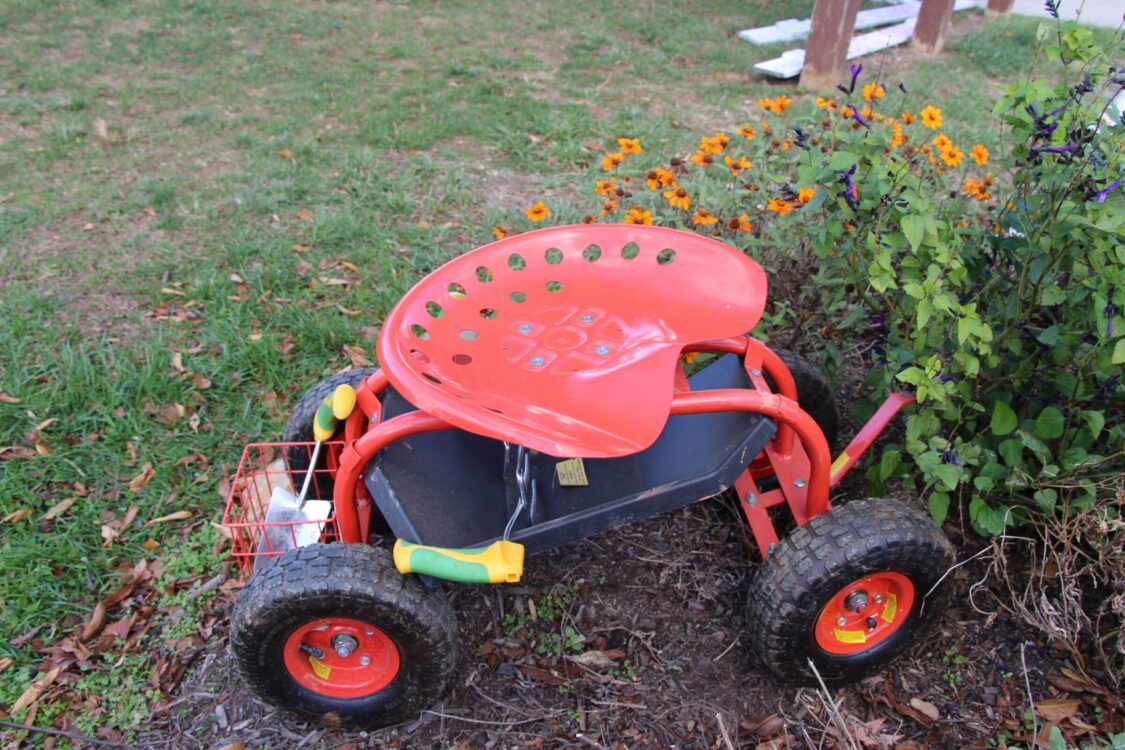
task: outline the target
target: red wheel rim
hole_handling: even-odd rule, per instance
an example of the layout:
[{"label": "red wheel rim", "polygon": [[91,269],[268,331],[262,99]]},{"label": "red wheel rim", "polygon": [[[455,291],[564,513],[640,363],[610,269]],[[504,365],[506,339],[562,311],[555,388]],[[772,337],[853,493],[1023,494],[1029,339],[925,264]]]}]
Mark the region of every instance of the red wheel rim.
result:
[{"label": "red wheel rim", "polygon": [[398,673],[400,666],[400,657],[397,647],[386,633],[377,627],[356,619],[333,617],[313,621],[299,627],[288,638],[284,647],[284,661],[289,672],[300,685],[321,695],[337,698],[358,698],[376,693],[390,684]]},{"label": "red wheel rim", "polygon": [[914,585],[906,576],[895,572],[879,572],[862,577],[840,589],[822,609],[815,622],[814,633],[818,647],[831,654],[848,655],[863,652],[885,640],[902,627],[910,614],[914,598]]}]

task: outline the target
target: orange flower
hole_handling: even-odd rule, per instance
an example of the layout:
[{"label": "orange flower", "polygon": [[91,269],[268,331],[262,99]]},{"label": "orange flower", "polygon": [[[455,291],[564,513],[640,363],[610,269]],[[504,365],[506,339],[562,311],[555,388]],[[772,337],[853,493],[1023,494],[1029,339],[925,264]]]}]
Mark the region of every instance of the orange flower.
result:
[{"label": "orange flower", "polygon": [[718,219],[705,208],[699,208],[692,218],[692,222],[697,225],[711,225],[717,223]]},{"label": "orange flower", "polygon": [[942,113],[940,109],[936,108],[931,105],[927,105],[921,112],[921,118],[924,125],[932,130],[936,130],[942,126]]},{"label": "orange flower", "polygon": [[526,216],[533,222],[539,222],[546,218],[551,213],[541,200],[534,204],[525,211]]},{"label": "orange flower", "polygon": [[955,167],[959,165],[963,158],[963,154],[959,148],[953,146],[948,149],[942,151],[941,158],[948,166]]},{"label": "orange flower", "polygon": [[740,155],[737,160],[733,159],[729,156],[724,156],[724,161],[731,173],[737,175],[744,169],[750,168],[752,164],[745,156]]},{"label": "orange flower", "polygon": [[816,100],[816,106],[819,108],[825,109],[829,111],[834,111],[836,108],[835,100],[823,98],[818,96]]},{"label": "orange flower", "polygon": [[615,191],[616,187],[614,178],[611,177],[605,180],[597,180],[595,186],[595,193],[601,195],[609,195]]},{"label": "orange flower", "polygon": [[755,135],[755,131],[753,127],[747,122],[744,126],[737,131],[738,134],[743,136],[748,140],[753,140]]},{"label": "orange flower", "polygon": [[775,212],[782,216],[783,216],[792,211],[793,207],[788,201],[776,198],[770,198],[767,205],[767,210]]},{"label": "orange flower", "polygon": [[771,127],[767,121],[763,120],[759,122],[762,130],[765,135],[770,135],[774,132]]},{"label": "orange flower", "polygon": [[691,203],[691,199],[685,188],[673,184],[672,189],[663,193],[663,197],[668,200],[669,205],[673,208],[687,210]]},{"label": "orange flower", "polygon": [[711,153],[703,151],[698,151],[690,157],[690,161],[702,167],[708,167],[714,163],[714,159]]},{"label": "orange flower", "polygon": [[896,120],[893,125],[894,134],[891,139],[890,144],[893,147],[897,147],[906,142],[907,138],[902,131],[902,127]]},{"label": "orange flower", "polygon": [[792,141],[787,138],[781,145],[782,152],[789,151],[792,145]]},{"label": "orange flower", "polygon": [[605,216],[618,210],[619,204],[612,200],[606,200],[603,204],[598,216]]},{"label": "orange flower", "polygon": [[953,142],[943,133],[939,133],[932,141],[933,145],[940,151],[944,151],[953,147]]},{"label": "orange flower", "polygon": [[638,154],[643,152],[643,149],[638,139],[622,137],[617,139],[622,154]]},{"label": "orange flower", "polygon": [[493,234],[495,235],[497,239],[502,239],[507,236],[508,232],[506,228],[499,226],[494,226],[492,229]]},{"label": "orange flower", "polygon": [[863,117],[869,119],[874,117],[874,110],[870,107],[866,107],[860,110],[860,115]]},{"label": "orange flower", "polygon": [[764,98],[758,100],[759,106],[766,111],[781,115],[790,105],[792,100],[783,94],[773,99],[768,99]]},{"label": "orange flower", "polygon": [[885,94],[885,89],[876,83],[870,83],[864,86],[863,95],[865,100],[872,103],[877,99],[882,98]]},{"label": "orange flower", "polygon": [[974,145],[970,152],[970,157],[980,165],[984,165],[987,164],[989,157],[989,152],[986,147],[979,143]]},{"label": "orange flower", "polygon": [[816,190],[812,187],[806,188],[799,188],[797,201],[800,205],[804,205],[808,204],[815,194]]},{"label": "orange flower", "polygon": [[718,133],[713,136],[700,138],[699,152],[705,152],[711,154],[718,154],[722,152],[729,143],[730,139],[725,133]]},{"label": "orange flower", "polygon": [[733,231],[747,232],[747,233],[752,231],[752,223],[748,220],[748,216],[745,212],[736,217],[732,217],[728,222],[727,226]]},{"label": "orange flower", "polygon": [[653,225],[653,217],[650,211],[638,206],[633,206],[627,210],[624,219],[624,224],[633,224],[649,226]]},{"label": "orange flower", "polygon": [[914,123],[918,119],[915,115],[907,111],[904,111],[901,116],[904,124],[908,126]]},{"label": "orange flower", "polygon": [[612,153],[605,156],[602,161],[602,166],[605,171],[611,171],[620,165],[624,159],[624,153]]},{"label": "orange flower", "polygon": [[657,167],[646,173],[646,183],[650,191],[656,191],[662,187],[665,187],[673,183],[674,177],[673,171]]}]

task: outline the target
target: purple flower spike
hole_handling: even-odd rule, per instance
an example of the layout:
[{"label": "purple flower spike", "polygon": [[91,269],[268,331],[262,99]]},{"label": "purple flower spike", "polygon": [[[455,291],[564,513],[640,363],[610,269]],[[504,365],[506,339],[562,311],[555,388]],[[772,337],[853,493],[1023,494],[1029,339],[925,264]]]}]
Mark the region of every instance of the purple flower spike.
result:
[{"label": "purple flower spike", "polygon": [[1079,150],[1079,146],[1072,144],[1060,147],[1045,147],[1038,150],[1042,152],[1058,154],[1068,154],[1073,153]]},{"label": "purple flower spike", "polygon": [[1087,196],[1087,199],[1096,199],[1096,202],[1103,205],[1109,193],[1121,186],[1123,182],[1121,178],[1111,183],[1101,190],[1092,193]]},{"label": "purple flower spike", "polygon": [[849,90],[849,94],[854,92],[857,80],[863,68],[863,64],[856,64],[849,67],[851,78]]}]

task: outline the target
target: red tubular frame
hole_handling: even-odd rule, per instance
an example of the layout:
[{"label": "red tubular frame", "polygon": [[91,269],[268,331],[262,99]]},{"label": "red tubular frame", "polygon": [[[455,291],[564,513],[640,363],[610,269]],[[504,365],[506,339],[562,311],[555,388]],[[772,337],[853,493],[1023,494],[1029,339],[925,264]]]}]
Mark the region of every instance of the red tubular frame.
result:
[{"label": "red tubular frame", "polygon": [[[681,372],[676,377],[670,416],[744,410],[770,417],[777,423],[777,433],[754,463],[766,462],[781,486],[760,496],[754,480],[755,473],[749,466],[734,486],[764,558],[778,539],[765,508],[787,502],[798,525],[829,509],[829,489],[841,479],[901,407],[915,398],[894,393],[849,445],[834,463],[826,440],[815,420],[798,406],[795,380],[782,360],[762,342],[745,336],[699,343],[684,348],[685,352],[733,353],[741,357],[754,389],[728,389],[692,392]],[[386,376],[380,369],[357,387],[357,409],[345,424],[346,445],[340,455],[334,497],[340,540],[349,543],[366,542],[372,502],[360,477],[367,463],[388,444],[411,435],[458,428],[441,419],[417,410],[383,421],[379,395],[389,384]],[[773,393],[764,378],[768,375],[779,392]]]}]

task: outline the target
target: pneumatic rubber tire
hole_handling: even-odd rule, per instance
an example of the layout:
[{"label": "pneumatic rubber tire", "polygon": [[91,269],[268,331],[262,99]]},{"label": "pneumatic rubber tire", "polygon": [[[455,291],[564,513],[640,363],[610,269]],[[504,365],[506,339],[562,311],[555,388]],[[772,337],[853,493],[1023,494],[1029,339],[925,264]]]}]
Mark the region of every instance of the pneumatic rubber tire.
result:
[{"label": "pneumatic rubber tire", "polygon": [[[375,368],[361,368],[338,373],[318,383],[304,393],[295,404],[286,422],[282,439],[286,443],[314,443],[313,424],[316,412],[324,398],[331,396],[339,385],[349,385],[354,388],[376,371]],[[310,456],[308,451],[303,445],[287,449],[287,459],[295,492],[300,489],[303,483]],[[317,471],[311,498],[332,499],[333,480]],[[322,454],[317,468],[324,468],[325,459]]]},{"label": "pneumatic rubber tire", "polygon": [[[256,572],[241,594],[231,617],[230,643],[242,677],[262,699],[282,709],[329,726],[374,729],[412,720],[441,696],[456,665],[458,634],[454,613],[441,590],[427,590],[415,577],[398,574],[387,551],[364,544],[315,544],[286,552]],[[294,673],[286,656],[295,634],[323,622],[358,622],[367,624],[394,645],[397,657],[384,686],[366,695],[343,697],[327,694],[337,689],[328,682],[318,689],[315,681]],[[360,658],[362,644],[351,658]]]},{"label": "pneumatic rubber tire", "polygon": [[[956,555],[948,539],[924,512],[891,499],[864,499],[833,508],[792,531],[759,568],[751,581],[747,605],[747,632],[759,658],[778,678],[801,685],[816,685],[816,672],[829,685],[847,684],[877,672],[916,644],[944,613],[952,590],[948,573]],[[848,587],[862,588],[860,582],[886,577],[910,587],[912,603],[892,613],[887,625],[876,619],[881,640],[852,645],[832,644],[836,654],[824,648],[816,630],[828,615],[828,632],[833,633],[834,611],[829,608]],[[876,608],[870,613],[878,617],[882,611]],[[839,653],[840,648],[853,649],[850,653]]]}]

